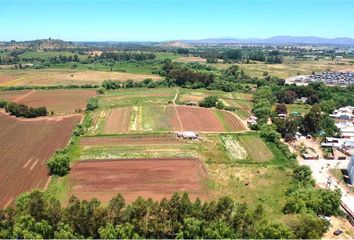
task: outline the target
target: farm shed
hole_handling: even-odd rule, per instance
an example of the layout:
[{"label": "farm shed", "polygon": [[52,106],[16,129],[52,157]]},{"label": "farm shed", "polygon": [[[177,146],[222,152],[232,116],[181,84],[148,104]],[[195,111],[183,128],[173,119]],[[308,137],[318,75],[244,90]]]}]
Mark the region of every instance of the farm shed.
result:
[{"label": "farm shed", "polygon": [[189,131],[184,131],[182,132],[178,132],[177,135],[179,137],[181,137],[185,139],[197,139],[198,137],[198,136],[195,132]]}]

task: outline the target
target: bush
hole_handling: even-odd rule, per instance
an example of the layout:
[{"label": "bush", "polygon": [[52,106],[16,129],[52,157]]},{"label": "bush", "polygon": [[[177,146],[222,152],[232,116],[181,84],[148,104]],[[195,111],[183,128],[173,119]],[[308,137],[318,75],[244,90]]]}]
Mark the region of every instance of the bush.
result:
[{"label": "bush", "polygon": [[97,98],[90,98],[88,101],[86,109],[89,111],[91,111],[97,109],[99,107],[98,100]]},{"label": "bush", "polygon": [[99,87],[97,90],[97,94],[102,94],[100,95],[104,94],[106,89],[103,87]]},{"label": "bush", "polygon": [[276,131],[276,127],[273,125],[264,124],[261,128],[260,131],[260,136],[265,139],[265,140],[269,142],[278,143],[280,139],[281,135]]},{"label": "bush", "polygon": [[67,154],[63,152],[57,152],[57,154],[51,159],[47,162],[47,166],[49,171],[51,175],[62,176],[64,176],[69,172],[70,168],[70,160]]},{"label": "bush", "polygon": [[199,102],[199,106],[202,107],[210,108],[215,107],[216,107],[217,104],[219,100],[217,96],[209,96],[207,97],[203,100]]},{"label": "bush", "polygon": [[4,100],[1,99],[0,102],[0,108],[5,108],[7,106],[8,102]]}]

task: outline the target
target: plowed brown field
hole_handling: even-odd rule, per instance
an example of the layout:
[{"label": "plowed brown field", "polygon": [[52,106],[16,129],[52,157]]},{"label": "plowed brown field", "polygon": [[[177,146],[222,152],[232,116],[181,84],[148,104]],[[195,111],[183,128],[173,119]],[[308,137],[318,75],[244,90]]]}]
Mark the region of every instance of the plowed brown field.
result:
[{"label": "plowed brown field", "polygon": [[52,111],[56,114],[68,114],[75,113],[75,110],[83,110],[86,108],[87,100],[91,97],[96,96],[96,90],[72,89],[57,89],[55,90],[43,90],[21,91],[10,91],[0,92],[0,99],[3,98],[7,100],[16,102],[24,104],[29,106],[36,107],[45,106],[48,111]]},{"label": "plowed brown field", "polygon": [[129,129],[131,113],[131,108],[129,107],[125,107],[121,108],[115,108],[110,111],[107,118],[104,129],[104,133],[112,133],[127,132]]},{"label": "plowed brown field", "polygon": [[18,195],[34,188],[44,188],[49,179],[46,165],[46,161],[53,155],[55,151],[65,146],[70,138],[72,130],[80,120],[81,116],[66,117],[61,119],[51,120],[46,119],[44,120],[33,119],[29,121],[17,119],[0,112],[0,204],[0,208],[4,208],[13,202]]},{"label": "plowed brown field", "polygon": [[223,115],[227,124],[232,131],[242,131],[247,130],[246,126],[242,123],[243,122],[231,113],[229,112],[223,111]]},{"label": "plowed brown field", "polygon": [[165,134],[163,135],[144,135],[122,136],[116,136],[94,137],[86,137],[80,139],[80,145],[85,146],[121,146],[138,145],[142,145],[175,144],[180,144],[184,142],[179,139],[175,135]]},{"label": "plowed brown field", "polygon": [[94,197],[106,202],[119,193],[123,195],[127,201],[131,202],[139,196],[146,198],[150,197],[156,200],[160,200],[164,197],[169,197],[175,192],[188,192],[192,198],[199,197],[203,199],[207,198],[208,194],[204,183],[207,176],[206,171],[202,163],[197,159],[187,159],[177,158],[175,159],[128,159],[106,160],[96,160],[82,161],[75,163],[70,173],[70,177],[72,193],[82,199],[90,199]]},{"label": "plowed brown field", "polygon": [[[176,106],[177,113],[179,118],[182,124],[183,131],[202,131],[221,132],[226,130],[224,128],[214,113],[212,109],[202,108],[190,107],[180,106]],[[175,124],[173,127],[176,131],[180,130],[180,126]],[[173,123],[179,122],[177,119],[177,121],[173,120]]]},{"label": "plowed brown field", "polygon": [[25,90],[21,91],[0,91],[0,99],[4,99],[5,100],[14,102],[17,99],[30,92],[32,92],[29,90]]}]

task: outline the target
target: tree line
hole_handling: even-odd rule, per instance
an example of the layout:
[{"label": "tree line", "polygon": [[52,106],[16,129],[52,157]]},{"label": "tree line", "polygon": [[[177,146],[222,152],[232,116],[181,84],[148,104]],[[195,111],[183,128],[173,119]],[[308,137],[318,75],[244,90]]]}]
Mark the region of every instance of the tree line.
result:
[{"label": "tree line", "polygon": [[199,199],[191,200],[187,193],[174,193],[170,199],[165,198],[160,201],[155,201],[151,199],[144,199],[140,197],[128,204],[120,194],[113,198],[107,205],[103,205],[96,199],[80,201],[77,197],[72,196],[65,207],[61,206],[60,202],[37,190],[36,190],[19,196],[14,205],[4,210],[0,210],[0,238],[42,238],[49,239],[54,238],[58,239],[97,238],[108,239],[165,238],[183,238],[187,239],[198,238],[218,239],[223,238],[254,238],[258,239],[301,238],[320,238],[328,228],[328,222],[309,213],[292,214],[292,221],[286,224],[278,220],[268,217],[262,205],[251,207],[244,203],[238,203],[229,197],[222,197],[215,201],[203,202]]},{"label": "tree line", "polygon": [[156,56],[154,53],[136,52],[128,52],[124,51],[120,52],[107,51],[103,51],[101,55],[97,56],[94,57],[97,59],[103,60],[102,59],[106,60],[123,61],[127,61],[132,60],[139,61],[152,60],[156,58]]},{"label": "tree line", "polygon": [[6,112],[17,117],[32,118],[34,118],[42,116],[47,116],[48,114],[46,107],[29,107],[26,105],[18,103],[12,102],[8,102],[4,100],[0,100],[0,108],[4,108]]}]

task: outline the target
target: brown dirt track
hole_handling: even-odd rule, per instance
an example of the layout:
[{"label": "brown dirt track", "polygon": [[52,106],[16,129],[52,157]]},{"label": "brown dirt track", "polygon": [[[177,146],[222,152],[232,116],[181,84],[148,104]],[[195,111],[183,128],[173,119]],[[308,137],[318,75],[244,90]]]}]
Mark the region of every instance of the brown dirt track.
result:
[{"label": "brown dirt track", "polygon": [[131,113],[131,108],[129,107],[125,107],[121,108],[115,108],[110,111],[105,124],[104,129],[104,133],[112,133],[127,132],[129,129]]},{"label": "brown dirt track", "polygon": [[80,146],[119,146],[142,145],[151,145],[179,144],[184,143],[174,135],[163,134],[165,135],[146,135],[120,136],[116,136],[94,137],[86,137],[80,139]]},{"label": "brown dirt track", "polygon": [[[176,106],[177,113],[181,121],[183,130],[186,131],[204,131],[217,132],[221,132],[226,131],[218,119],[215,115],[212,109],[192,107]],[[174,130],[179,131],[181,126],[174,124]],[[172,123],[175,123],[179,121],[172,120]]]},{"label": "brown dirt track", "polygon": [[187,191],[192,198],[199,197],[203,199],[207,198],[206,188],[203,181],[207,176],[203,163],[196,159],[187,159],[177,158],[175,159],[135,159],[97,160],[81,161],[76,163],[72,168],[70,175],[72,193],[82,199],[90,199],[95,197],[102,201],[106,202],[119,193],[123,195],[127,201],[131,202],[139,196],[146,198],[150,197],[156,200],[160,200],[164,197],[169,197],[175,192],[180,192]]},{"label": "brown dirt track", "polygon": [[53,155],[55,151],[65,146],[70,138],[72,130],[83,116],[77,115],[70,117],[64,117],[59,119],[47,120],[49,119],[42,120],[38,119],[26,120],[17,119],[0,112],[0,173],[0,208],[4,208],[15,200],[16,196],[26,191],[36,188],[41,188],[45,187],[49,179],[46,165],[46,161]]}]

